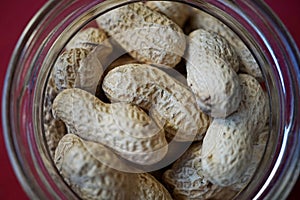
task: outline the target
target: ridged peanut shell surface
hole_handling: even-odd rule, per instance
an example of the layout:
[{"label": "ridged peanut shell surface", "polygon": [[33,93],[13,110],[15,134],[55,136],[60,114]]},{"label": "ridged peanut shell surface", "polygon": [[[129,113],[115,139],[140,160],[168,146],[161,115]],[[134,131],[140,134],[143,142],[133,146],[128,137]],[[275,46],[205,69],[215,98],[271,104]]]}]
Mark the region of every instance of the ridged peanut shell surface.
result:
[{"label": "ridged peanut shell surface", "polygon": [[173,21],[181,27],[183,27],[183,26],[185,22],[188,18],[191,12],[189,6],[182,3],[177,2],[161,1],[147,1],[145,4],[151,9],[158,12],[163,14]]},{"label": "ridged peanut shell surface", "polygon": [[[132,185],[136,185],[136,179],[131,179],[130,174],[128,173],[120,172],[109,167],[103,164],[93,157],[86,148],[86,147],[80,138],[73,134],[66,134],[61,140],[56,151],[54,160],[58,170],[68,184],[82,199],[101,200],[117,199],[120,200],[130,198],[133,190]],[[130,184],[128,184],[127,180],[130,180]]]},{"label": "ridged peanut shell surface", "polygon": [[237,34],[227,26],[219,20],[208,14],[204,12],[199,10],[193,9],[190,19],[189,24],[192,30],[199,29],[199,28],[207,30],[207,31],[214,32],[224,37],[234,48],[240,61],[240,71],[249,74],[253,76],[259,80],[263,80],[262,72],[259,66],[251,52]]},{"label": "ridged peanut shell surface", "polygon": [[209,117],[200,110],[197,105],[193,94],[186,86],[174,79],[163,71],[155,67],[144,64],[130,64],[120,66],[112,70],[105,76],[102,87],[105,93],[110,100],[114,102],[122,102],[133,103],[147,110],[154,119],[157,119],[158,123],[163,124],[167,132],[173,135],[174,139],[178,141],[186,141],[201,140],[209,124]]},{"label": "ridged peanut shell surface", "polygon": [[188,48],[186,57],[187,61],[186,67],[187,69],[187,81],[195,95],[198,104],[203,111],[209,114],[213,117],[218,117],[223,118],[236,111],[241,99],[241,95],[239,79],[234,69],[238,66],[238,61],[234,50],[228,42],[222,37],[215,33],[208,32],[202,29],[195,30],[189,36]]},{"label": "ridged peanut shell surface", "polygon": [[80,89],[74,88],[72,89],[67,89],[58,94],[53,103],[53,113],[55,117],[60,119],[65,122],[65,123],[71,131],[86,140],[98,142],[109,147],[122,157],[136,163],[146,165],[155,163],[162,159],[167,152],[167,144],[164,132],[143,110],[133,105],[124,103],[106,104],[101,101],[97,98],[89,93]]},{"label": "ridged peanut shell surface", "polygon": [[[163,175],[163,182],[169,187],[167,187],[171,192],[172,196],[176,199],[184,200],[195,199],[230,199],[236,193],[228,188],[224,188],[213,184],[207,179],[203,175],[201,163],[201,151],[202,145],[198,142],[189,147],[189,149],[173,164],[171,169],[167,170]],[[221,196],[223,198],[217,198]]]},{"label": "ridged peanut shell surface", "polygon": [[179,63],[184,53],[186,46],[186,41],[184,33],[178,25],[165,16],[152,10],[142,3],[132,3],[113,10],[97,18],[96,20],[99,26],[103,29],[119,43],[132,57],[141,62],[166,65],[172,67]]},{"label": "ridged peanut shell surface", "polygon": [[64,51],[58,58],[54,65],[52,73],[52,77],[53,79],[58,92],[62,91],[63,89],[72,88],[75,86],[75,78],[76,80],[78,70],[82,63],[82,60],[88,56],[89,51],[83,48],[74,48],[76,49],[72,49]]},{"label": "ridged peanut shell surface", "polygon": [[82,30],[76,34],[66,46],[66,48],[67,50],[77,48],[82,48],[86,49],[91,50],[98,45],[102,43],[106,40],[107,40],[107,36],[105,32],[102,30],[98,28],[93,27],[89,27],[87,28]]},{"label": "ridged peanut shell surface", "polygon": [[89,150],[89,148],[94,148],[93,152],[98,151],[101,157],[105,160],[111,159],[111,153],[107,153],[107,149],[103,146],[99,144],[91,142],[87,143],[74,134],[67,134],[60,141],[55,154],[55,163],[58,170],[68,184],[82,199],[99,200],[109,200],[113,199],[120,200],[127,199],[148,200],[171,200],[172,198],[164,186],[148,173],[127,173],[119,171],[106,165],[98,160]]},{"label": "ridged peanut shell surface", "polygon": [[54,157],[55,150],[60,140],[67,132],[65,125],[62,120],[56,119],[54,118],[52,114],[52,106],[54,98],[57,96],[58,92],[54,84],[54,82],[51,76],[46,86],[45,95],[43,105],[43,122],[44,132],[49,151],[51,156]]},{"label": "ridged peanut shell surface", "polygon": [[262,124],[266,125],[267,115],[264,114],[266,109],[266,96],[259,83],[254,77],[244,74],[239,75],[241,81],[242,95],[242,100],[237,111],[235,113],[224,119],[214,119],[208,129],[203,141],[202,154],[202,162],[203,174],[213,183],[222,186],[229,186],[238,182],[243,174],[244,174],[251,160],[253,149],[252,143],[258,131],[261,131],[263,127]]}]

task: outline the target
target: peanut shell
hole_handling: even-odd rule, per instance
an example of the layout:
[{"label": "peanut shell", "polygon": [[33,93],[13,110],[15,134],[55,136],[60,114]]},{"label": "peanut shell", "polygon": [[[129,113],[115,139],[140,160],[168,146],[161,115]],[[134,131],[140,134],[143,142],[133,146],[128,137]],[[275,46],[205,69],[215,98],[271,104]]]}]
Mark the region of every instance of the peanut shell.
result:
[{"label": "peanut shell", "polygon": [[102,30],[98,28],[93,27],[89,27],[87,28],[82,30],[76,34],[66,46],[67,51],[68,50],[76,48],[83,48],[91,51],[93,49],[98,45],[102,43],[106,40],[107,40],[107,36],[105,32]]},{"label": "peanut shell", "polygon": [[89,52],[88,50],[81,48],[77,48],[73,49],[67,50],[60,55],[54,65],[52,75],[55,85],[58,91],[59,92],[65,89],[69,88],[73,88],[75,85],[75,78],[76,80],[78,70],[81,64],[83,59],[86,58]]},{"label": "peanut shell", "polygon": [[131,3],[111,11],[97,18],[96,20],[99,26],[103,29],[111,36],[134,58],[138,61],[147,63],[160,64],[172,67],[179,63],[184,53],[186,46],[185,36],[179,26],[165,16],[150,9],[142,3]]},{"label": "peanut shell", "polygon": [[188,18],[190,14],[190,7],[182,3],[177,2],[159,1],[147,1],[145,4],[146,6],[150,8],[150,9],[163,14],[166,16],[181,27],[183,27],[183,26],[185,22]]},{"label": "peanut shell", "polygon": [[255,133],[259,131],[263,128],[262,124],[266,124],[267,115],[264,114],[267,106],[266,96],[257,80],[252,76],[244,74],[239,75],[241,81],[242,95],[242,100],[238,109],[234,114],[224,119],[214,119],[208,129],[203,141],[201,158],[202,156],[202,167],[204,176],[214,184],[222,186],[229,186],[237,183],[245,172],[250,162],[253,151],[252,142],[255,137]]},{"label": "peanut shell", "polygon": [[173,136],[176,141],[186,141],[201,140],[209,124],[210,120],[208,116],[201,112],[196,103],[194,96],[188,88],[158,68],[143,64],[129,64],[120,66],[110,71],[105,77],[102,86],[103,89],[108,98],[113,102],[122,102],[133,103],[147,110],[156,121],[164,126],[167,132]]},{"label": "peanut shell", "polygon": [[234,66],[238,66],[238,61],[234,50],[225,39],[217,34],[208,32],[202,29],[195,30],[189,36],[189,45],[186,56],[187,60],[186,69],[187,67],[187,81],[195,95],[198,104],[201,109],[213,117],[223,118],[228,116],[238,109],[238,107],[241,100],[241,95],[239,79],[234,69]]},{"label": "peanut shell", "polygon": [[190,29],[193,30],[201,28],[209,31],[214,32],[224,37],[234,48],[240,61],[240,71],[251,75],[261,81],[263,78],[261,70],[258,64],[253,56],[251,52],[245,44],[239,37],[236,33],[218,19],[204,12],[199,10],[193,9],[189,23]]},{"label": "peanut shell", "polygon": [[[203,176],[201,162],[201,150],[202,146],[201,143],[194,143],[172,166],[172,168],[166,171],[163,176],[163,181],[168,187],[174,199],[186,200],[199,199],[229,199],[233,197],[235,193],[234,191],[228,188],[224,188],[213,184]],[[218,196],[222,196],[222,198],[217,198]]]},{"label": "peanut shell", "polygon": [[55,119],[52,114],[52,106],[54,98],[57,96],[58,92],[55,87],[53,79],[52,80],[51,76],[47,84],[44,98],[43,107],[43,125],[45,137],[49,152],[52,158],[54,158],[54,156],[55,150],[60,140],[67,132],[67,130],[64,124],[61,120]]},{"label": "peanut shell", "polygon": [[75,88],[71,89],[67,89],[58,94],[53,103],[53,115],[57,118],[61,119],[67,126],[69,130],[85,140],[98,142],[111,148],[119,155],[131,161],[139,164],[148,165],[155,163],[162,159],[168,151],[167,143],[163,129],[156,125],[156,124],[144,111],[133,105],[124,103],[108,104],[104,103],[94,96],[83,90]]},{"label": "peanut shell", "polygon": [[[92,143],[87,144],[80,138],[73,134],[67,134],[61,140],[55,154],[55,163],[59,172],[70,187],[83,199],[92,199],[107,200],[112,199],[121,200],[125,199],[150,200],[155,199],[168,200],[172,199],[167,190],[153,177],[149,174],[145,173],[127,173],[119,171],[109,167],[98,160],[90,152],[87,147]],[[93,148],[97,147],[98,150],[101,157],[106,157],[105,160],[110,160],[112,153],[107,153],[107,149],[103,146],[97,143],[93,143]]]},{"label": "peanut shell", "polygon": [[[61,140],[56,151],[54,160],[58,170],[66,182],[72,189],[75,192],[83,199],[89,199],[93,200],[104,199],[130,199],[134,189],[136,189],[131,186],[137,184],[135,179],[131,179],[131,174],[118,171],[103,164],[93,157],[88,151],[80,138],[73,134],[66,134]],[[129,179],[131,184],[127,184]]]}]

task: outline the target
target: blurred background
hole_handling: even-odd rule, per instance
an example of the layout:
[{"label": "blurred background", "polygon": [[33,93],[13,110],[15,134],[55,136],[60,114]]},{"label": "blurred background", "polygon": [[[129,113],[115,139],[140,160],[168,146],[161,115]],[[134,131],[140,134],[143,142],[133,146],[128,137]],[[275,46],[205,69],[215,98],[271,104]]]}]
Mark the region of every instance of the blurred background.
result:
[{"label": "blurred background", "polygon": [[[0,5],[0,79],[0,97],[2,100],[3,83],[10,57],[20,35],[29,21],[34,15],[47,1],[45,0],[1,0]],[[0,199],[3,200],[24,200],[29,199],[21,187],[14,173],[8,157],[3,139],[2,116],[0,116],[1,121],[0,132]],[[300,46],[300,0],[266,0],[265,1],[279,17],[283,22],[293,37],[299,48]],[[300,200],[300,182],[298,177],[298,181],[288,199],[289,200]],[[0,108],[1,114],[3,110]]]}]

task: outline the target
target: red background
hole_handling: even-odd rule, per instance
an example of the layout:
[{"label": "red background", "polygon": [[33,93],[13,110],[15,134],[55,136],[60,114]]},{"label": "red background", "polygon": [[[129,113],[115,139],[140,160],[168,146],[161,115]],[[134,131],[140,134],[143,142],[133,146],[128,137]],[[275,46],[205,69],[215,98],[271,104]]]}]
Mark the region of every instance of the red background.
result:
[{"label": "red background", "polygon": [[[15,45],[19,37],[26,25],[41,6],[47,2],[46,0],[1,0],[0,7],[0,60],[0,90],[1,98],[2,100],[3,83],[9,60]],[[2,123],[0,129],[0,199],[4,200],[8,199],[12,200],[17,199],[22,200],[28,199],[21,187],[15,176],[8,157],[3,139],[3,134]],[[300,48],[300,5],[299,0],[265,0],[277,14],[285,24]],[[300,191],[300,182],[299,179],[288,199],[289,200],[293,200],[300,199]]]}]

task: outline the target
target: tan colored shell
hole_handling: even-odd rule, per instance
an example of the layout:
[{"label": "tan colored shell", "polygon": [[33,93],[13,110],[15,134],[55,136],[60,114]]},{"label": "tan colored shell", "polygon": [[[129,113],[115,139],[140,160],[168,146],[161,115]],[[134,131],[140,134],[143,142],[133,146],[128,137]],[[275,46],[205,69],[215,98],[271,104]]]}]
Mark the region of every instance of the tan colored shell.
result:
[{"label": "tan colored shell", "polygon": [[134,189],[136,189],[135,195],[136,194],[133,199],[144,200],[172,200],[172,198],[171,196],[164,186],[151,175],[147,173],[143,173],[141,174],[137,174],[138,178],[138,186]]},{"label": "tan colored shell", "polygon": [[132,57],[141,62],[160,64],[172,67],[179,63],[184,53],[186,46],[185,36],[180,27],[165,16],[150,9],[142,3],[132,3],[113,10],[97,18],[96,20],[99,26],[103,29],[119,43]]},{"label": "tan colored shell", "polygon": [[158,12],[163,14],[166,16],[181,27],[183,27],[183,26],[185,22],[188,18],[190,14],[190,7],[185,4],[177,2],[159,1],[148,1],[144,4],[147,6],[151,9]]},{"label": "tan colored shell", "polygon": [[91,93],[91,94],[95,94],[97,89],[97,86],[100,80],[103,75],[105,69],[110,61],[110,57],[113,51],[113,48],[108,39],[100,44],[99,44],[82,60],[78,69],[77,74],[75,80],[75,87],[82,89]]},{"label": "tan colored shell", "polygon": [[[107,38],[103,36],[97,39],[90,39],[96,36],[94,35],[94,31],[99,29],[92,28],[88,28],[81,32],[75,42],[71,42],[72,46],[77,48],[70,49],[67,50],[60,55],[54,66],[52,76],[59,91],[64,89],[76,87],[76,88],[80,88],[93,94],[97,93],[96,92],[97,86],[100,79],[103,74],[105,68],[110,61],[110,56],[113,52],[113,48],[110,42]],[[92,40],[89,42],[98,42],[96,43],[88,43],[93,48],[78,48],[76,46],[80,47],[84,43],[80,43],[79,39],[84,40],[81,42],[85,42],[88,40]]]},{"label": "tan colored shell", "polygon": [[54,119],[54,118],[52,114],[52,104],[54,99],[58,93],[58,92],[55,87],[54,82],[52,78],[50,78],[48,83],[46,87],[43,105],[43,125],[46,141],[51,157],[54,158],[54,153],[59,141],[67,132],[66,128],[64,124],[61,120]]},{"label": "tan colored shell", "polygon": [[89,52],[88,50],[81,48],[74,48],[76,49],[71,49],[64,52],[60,55],[54,65],[52,75],[55,85],[58,91],[59,92],[63,90],[63,89],[72,88],[74,87],[77,74],[79,68],[81,64],[83,59],[86,58]]},{"label": "tan colored shell", "polygon": [[238,110],[241,113],[243,109],[245,113],[246,112],[247,112],[248,118],[247,125],[253,127],[254,134],[252,138],[257,138],[259,133],[261,133],[263,129],[265,129],[268,121],[270,112],[269,106],[269,101],[267,93],[263,90],[257,79],[256,80],[253,76],[246,74],[239,74],[239,77],[241,81],[241,87],[244,88],[248,88],[245,93],[245,89],[242,95],[243,97],[242,102]]},{"label": "tan colored shell", "polygon": [[219,117],[223,118],[236,111],[241,99],[241,94],[238,76],[234,70],[238,65],[238,61],[234,50],[224,38],[215,33],[208,32],[202,29],[195,30],[189,36],[189,46],[186,55],[187,62],[186,66],[187,70],[187,81],[195,95],[198,104],[203,111],[209,114],[213,117]]},{"label": "tan colored shell", "polygon": [[[236,73],[239,69],[239,60],[235,50],[233,46],[221,35],[217,33],[209,31],[207,31],[204,29],[197,29],[189,34],[189,45],[193,45],[198,44],[201,46],[195,49],[196,50],[205,52],[207,56],[211,56],[212,59],[219,58],[225,61],[231,69],[232,68]],[[194,50],[191,47],[190,51]],[[196,53],[192,54],[195,55]]]},{"label": "tan colored shell", "polygon": [[250,162],[253,151],[252,142],[255,137],[255,132],[259,132],[265,126],[260,126],[266,124],[267,115],[265,114],[267,103],[265,94],[258,82],[254,77],[244,74],[239,75],[241,81],[242,95],[242,101],[237,111],[233,114],[225,119],[214,119],[208,129],[203,141],[201,158],[202,156],[202,163],[203,173],[207,179],[211,181],[214,184],[222,186],[229,186],[238,182],[238,181],[246,170]]},{"label": "tan colored shell", "polygon": [[130,64],[126,65],[120,66],[110,71],[105,77],[102,86],[105,93],[110,100],[114,102],[119,101],[124,102],[133,103],[147,110],[152,116],[154,118],[165,126],[165,130],[174,137],[175,140],[180,141],[186,141],[201,140],[209,124],[209,117],[202,112],[197,105],[194,97],[190,90],[185,86],[158,68],[143,64]]},{"label": "tan colored shell", "polygon": [[229,187],[233,189],[233,190],[240,191],[246,186],[251,179],[255,172],[264,154],[267,143],[269,136],[269,128],[267,125],[267,127],[263,129],[263,131],[258,134],[258,138],[254,141],[253,146],[253,151],[251,159],[251,161],[248,165],[247,169],[237,183]]},{"label": "tan colored shell", "polygon": [[191,29],[198,29],[200,28],[217,33],[225,38],[235,49],[240,61],[240,71],[249,74],[253,76],[259,80],[262,80],[263,78],[261,70],[258,64],[253,56],[251,52],[244,43],[238,36],[238,35],[227,26],[219,20],[208,14],[204,12],[199,10],[193,9],[189,23],[188,23]]},{"label": "tan colored shell", "polygon": [[[201,143],[194,143],[172,166],[172,168],[166,171],[163,175],[163,181],[169,189],[174,199],[186,200],[199,199],[229,199],[233,197],[235,193],[234,191],[228,188],[224,188],[213,184],[203,176],[202,172],[201,159],[201,150],[202,146]],[[217,198],[217,196],[221,196],[221,198]],[[224,195],[226,191],[226,196]]]},{"label": "tan colored shell", "polygon": [[102,76],[98,83],[97,88],[95,95],[96,96],[100,99],[106,100],[107,99],[105,95],[103,90],[102,89],[102,83],[104,78],[108,72],[117,67],[121,65],[127,64],[138,63],[140,63],[137,61],[128,54],[125,54],[123,55],[111,60],[112,61],[108,63],[108,66],[106,66]]},{"label": "tan colored shell", "polygon": [[58,94],[53,103],[53,113],[55,117],[60,119],[65,122],[69,129],[80,137],[86,140],[98,142],[109,147],[122,157],[138,164],[149,165],[159,161],[167,154],[167,143],[163,129],[157,126],[156,124],[144,111],[133,105],[124,103],[106,104],[101,101],[97,98],[89,93],[80,89],[75,88],[71,89],[67,89]]},{"label": "tan colored shell", "polygon": [[107,40],[107,36],[105,32],[102,30],[98,28],[93,27],[89,27],[77,33],[66,46],[67,51],[68,50],[76,48],[83,48],[88,50],[92,50],[93,48]]},{"label": "tan colored shell", "polygon": [[[67,134],[60,141],[56,151],[54,160],[57,168],[60,173],[69,186],[83,199],[89,199],[93,200],[104,199],[130,199],[132,193],[134,189],[132,186],[136,184],[136,179],[131,179],[130,174],[115,170],[103,164],[93,157],[86,148],[81,139],[73,134]],[[130,184],[127,183],[130,179]]]},{"label": "tan colored shell", "polygon": [[[89,153],[97,160],[108,167],[112,168],[119,171],[133,173],[140,173],[144,172],[144,171],[138,168],[131,163],[123,159],[115,153],[114,154],[114,150],[101,144],[97,142],[89,141],[80,138],[81,141],[84,146]],[[75,137],[78,137],[75,132],[74,134],[71,134]]]},{"label": "tan colored shell", "polygon": [[[114,199],[118,200],[129,199],[133,197],[138,200],[153,199],[171,200],[172,198],[166,189],[156,180],[150,175],[146,173],[140,174],[122,172],[109,167],[94,157],[87,148],[91,143],[87,144],[80,138],[73,134],[67,134],[61,140],[55,154],[55,163],[59,171],[67,183],[82,199],[88,199],[107,200]],[[104,159],[109,161],[111,154],[106,151],[105,147],[98,144],[93,144],[97,149],[102,152],[101,157],[107,157]]]}]

